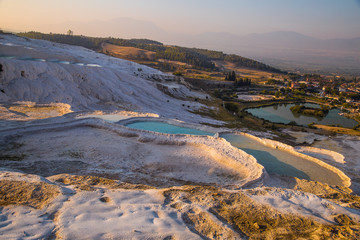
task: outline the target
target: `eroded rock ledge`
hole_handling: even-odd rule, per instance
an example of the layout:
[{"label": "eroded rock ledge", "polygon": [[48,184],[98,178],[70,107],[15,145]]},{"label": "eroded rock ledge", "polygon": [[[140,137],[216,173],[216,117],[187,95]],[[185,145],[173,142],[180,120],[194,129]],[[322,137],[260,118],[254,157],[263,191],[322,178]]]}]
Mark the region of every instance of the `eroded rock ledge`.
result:
[{"label": "eroded rock ledge", "polygon": [[156,133],[132,129],[117,124],[113,124],[100,119],[80,119],[25,127],[0,131],[4,149],[3,154],[7,156],[18,154],[24,154],[22,161],[12,161],[6,158],[1,162],[1,166],[20,170],[30,173],[52,175],[60,173],[77,173],[109,177],[135,183],[144,183],[156,186],[172,186],[193,183],[198,184],[227,186],[231,188],[238,188],[261,180],[265,173],[264,168],[250,155],[234,147],[224,139],[206,136],[175,135]]},{"label": "eroded rock ledge", "polygon": [[[335,239],[358,239],[360,235],[360,216],[334,203],[341,199],[329,198],[329,201],[312,194],[293,190],[264,187],[251,189],[229,190],[207,186],[184,186],[159,189],[144,185],[130,184],[100,177],[63,174],[46,178],[2,169],[0,184],[11,184],[12,188],[2,193],[2,198],[10,198],[20,190],[33,186],[42,186],[36,189],[37,194],[24,194],[10,204],[1,202],[2,208],[0,215],[5,226],[0,229],[2,237],[30,239],[35,236],[39,238],[74,239],[93,238],[116,238],[121,237],[139,239],[149,238],[166,239],[241,239],[248,238],[255,239],[274,238]],[[311,190],[322,194],[327,192],[340,193],[344,196],[349,195],[346,189],[332,189],[323,184],[311,183],[297,179],[296,189]],[[304,198],[311,199],[313,206],[298,204],[296,208],[278,208],[260,199],[272,198],[272,202],[283,202],[285,197],[296,203]],[[45,201],[37,196],[42,195],[52,196]],[[308,211],[314,211],[314,217]]]}]

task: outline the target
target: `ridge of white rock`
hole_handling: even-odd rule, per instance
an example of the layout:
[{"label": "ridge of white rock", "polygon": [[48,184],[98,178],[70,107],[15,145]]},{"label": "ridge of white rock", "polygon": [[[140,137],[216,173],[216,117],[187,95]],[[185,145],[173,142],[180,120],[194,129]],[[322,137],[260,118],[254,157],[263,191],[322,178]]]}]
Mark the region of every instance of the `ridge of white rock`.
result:
[{"label": "ridge of white rock", "polygon": [[[152,238],[157,239],[171,238],[180,239],[201,239],[201,236],[190,230],[180,210],[165,204],[164,191],[169,189],[150,189],[146,190],[113,188],[110,186],[98,184],[92,191],[85,191],[72,184],[65,184],[52,177],[45,179],[31,175],[10,171],[6,173],[9,179],[24,181],[30,180],[35,183],[45,182],[57,186],[60,190],[60,194],[41,209],[37,209],[27,206],[4,206],[0,212],[1,223],[0,234],[2,239],[46,239],[50,238],[63,239],[144,239]],[[360,220],[359,211],[347,208],[309,193],[305,193],[287,189],[262,187],[249,190],[243,189],[238,191],[245,194],[258,203],[266,205],[283,213],[303,216],[323,224],[336,224],[333,217],[339,214],[345,214],[356,221]],[[196,203],[189,202],[189,211],[200,206]],[[218,221],[215,215],[209,215]],[[264,192],[259,195],[255,192]]]},{"label": "ridge of white rock", "polygon": [[[170,167],[165,176],[167,176],[185,181],[215,183],[220,185],[238,188],[262,180],[266,173],[261,165],[257,163],[255,158],[241,150],[234,147],[224,139],[207,136],[177,135],[158,133],[128,128],[122,125],[110,123],[101,119],[92,118],[86,119],[70,120],[59,122],[28,126],[20,128],[7,129],[0,131],[0,140],[9,139],[16,137],[20,139],[30,137],[34,146],[29,148],[41,148],[42,135],[47,139],[44,133],[50,134],[55,133],[60,132],[66,142],[73,141],[70,136],[66,138],[66,133],[80,135],[84,128],[97,129],[102,131],[94,133],[98,136],[99,144],[108,145],[105,140],[118,141],[120,145],[122,141],[134,142],[134,137],[138,143],[146,143],[147,147],[143,150],[151,149],[153,156],[144,155],[142,161],[145,167],[149,164],[161,164],[165,167]],[[173,149],[175,156],[179,157],[178,161],[184,161],[195,169],[187,166],[186,171],[181,169],[174,160],[168,159],[166,151],[160,148],[165,145],[168,146],[179,146]],[[123,175],[123,169],[140,163],[126,160],[123,164],[131,164],[128,166],[119,166],[119,169],[103,169],[104,173],[117,171]],[[53,146],[55,155],[51,161],[58,161],[65,150],[61,149],[57,146]],[[229,171],[229,177],[219,177],[211,172],[217,169],[224,169],[220,171]],[[196,177],[195,171],[201,164],[205,167],[210,171]],[[110,150],[115,162],[119,162],[118,150],[114,149],[114,151]],[[109,139],[105,134],[106,132],[113,133],[119,136],[114,139]],[[107,160],[100,160],[107,164],[114,164],[108,155]],[[83,144],[91,145],[90,140],[86,138],[82,138]],[[198,161],[192,160],[191,154],[195,154],[197,150],[200,155],[193,158]],[[32,161],[38,161],[42,159],[38,157]],[[99,173],[102,170],[92,167]],[[180,148],[185,145],[189,150]],[[116,144],[112,144],[112,149],[116,148]],[[92,165],[95,160],[88,162]],[[141,145],[135,144],[138,149]],[[156,144],[160,150],[155,149]],[[86,154],[91,154],[91,149]],[[74,148],[76,144],[70,147]],[[204,160],[202,154],[206,157]],[[184,153],[188,152],[189,156]],[[173,172],[171,168],[175,169]]]},{"label": "ridge of white rock", "polygon": [[194,101],[190,101],[185,99],[209,97],[204,93],[191,91],[181,79],[175,76],[171,76],[154,69],[132,62],[108,56],[80,47],[54,43],[46,41],[23,38],[11,35],[0,35],[0,56],[19,56],[16,58],[0,57],[2,68],[0,75],[0,102],[28,101],[41,104],[58,103],[69,104],[72,111],[101,110],[127,110],[157,114],[169,118],[180,119],[191,122],[205,122],[221,124],[221,122],[203,117],[189,112],[189,110],[196,110],[206,106]]},{"label": "ridge of white rock", "polygon": [[[319,197],[313,194],[287,189],[275,188],[267,191],[267,194],[259,195],[253,195],[249,194],[249,196],[260,203],[267,204],[277,209],[282,212],[287,213],[298,214],[303,216],[310,217],[315,219],[319,222],[326,224],[336,224],[333,219],[334,213],[341,214],[345,214],[352,217],[358,221],[360,220],[359,211],[353,211],[343,207],[328,200]],[[253,190],[259,189],[263,189],[261,188],[256,188]]]},{"label": "ridge of white rock", "polygon": [[320,156],[326,157],[327,155],[327,159],[329,158],[338,163],[342,163],[343,165],[345,162],[345,156],[337,152],[321,148],[312,147],[306,146],[302,146],[300,147],[295,148],[296,151],[316,157]]}]

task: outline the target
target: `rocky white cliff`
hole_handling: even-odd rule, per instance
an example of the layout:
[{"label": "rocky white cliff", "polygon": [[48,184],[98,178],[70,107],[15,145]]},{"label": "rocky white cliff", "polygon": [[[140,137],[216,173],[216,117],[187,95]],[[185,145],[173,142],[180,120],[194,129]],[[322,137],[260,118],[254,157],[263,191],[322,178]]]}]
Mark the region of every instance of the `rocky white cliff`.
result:
[{"label": "rocky white cliff", "polygon": [[144,111],[157,114],[169,118],[177,118],[183,120],[197,122],[202,121],[215,122],[212,120],[202,118],[189,112],[189,110],[196,110],[204,106],[193,100],[197,98],[206,98],[207,94],[191,91],[180,78],[168,75],[154,69],[128,61],[107,56],[81,47],[59,44],[46,41],[24,38],[11,35],[0,35],[0,62],[1,66],[0,81],[0,102],[28,101],[41,104],[56,103],[70,104],[72,111],[89,110],[121,110]]}]

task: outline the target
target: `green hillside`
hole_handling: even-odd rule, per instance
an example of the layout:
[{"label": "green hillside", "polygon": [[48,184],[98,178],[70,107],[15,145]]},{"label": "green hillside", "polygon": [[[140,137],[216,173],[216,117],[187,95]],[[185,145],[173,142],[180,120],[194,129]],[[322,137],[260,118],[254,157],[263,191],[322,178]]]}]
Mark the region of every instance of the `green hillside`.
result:
[{"label": "green hillside", "polygon": [[46,40],[55,42],[80,46],[95,50],[101,50],[101,43],[108,43],[120,46],[134,47],[155,52],[155,59],[163,59],[182,62],[193,66],[193,68],[212,71],[217,69],[213,61],[218,60],[226,61],[234,64],[239,67],[246,67],[274,73],[285,73],[278,69],[257,61],[247,58],[232,54],[226,54],[222,52],[204,49],[180,47],[181,46],[168,46],[156,41],[145,39],[124,39],[108,37],[108,38],[91,37],[75,35],[59,34],[46,34],[32,31],[31,32],[20,33],[17,35],[30,38]]}]

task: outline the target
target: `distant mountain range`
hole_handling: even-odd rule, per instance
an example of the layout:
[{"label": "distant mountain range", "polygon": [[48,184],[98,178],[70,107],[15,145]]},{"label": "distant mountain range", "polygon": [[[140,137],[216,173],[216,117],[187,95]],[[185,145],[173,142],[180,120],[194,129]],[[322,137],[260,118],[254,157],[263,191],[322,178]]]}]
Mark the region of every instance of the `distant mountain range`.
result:
[{"label": "distant mountain range", "polygon": [[183,46],[192,43],[207,48],[221,50],[252,58],[286,70],[313,71],[321,73],[326,72],[344,74],[360,74],[360,38],[348,39],[337,39],[323,40],[311,37],[294,32],[284,31],[279,32],[273,32],[262,34],[254,34],[243,36],[239,36],[228,33],[206,33],[200,34],[191,39],[187,42],[182,42]]},{"label": "distant mountain range", "polygon": [[285,70],[291,70],[339,73],[340,74],[360,74],[360,38],[346,39],[335,39],[323,40],[301,34],[296,32],[288,31],[271,32],[262,34],[238,35],[225,32],[214,32],[202,33],[194,35],[173,33],[164,31],[151,22],[135,20],[130,18],[119,18],[107,21],[79,22],[70,22],[54,25],[45,25],[40,29],[30,29],[35,30],[64,33],[69,29],[73,30],[75,34],[82,34],[92,36],[130,38],[147,38],[152,39],[169,44],[174,44],[189,47],[194,47],[212,49],[236,54],[255,59]]}]

